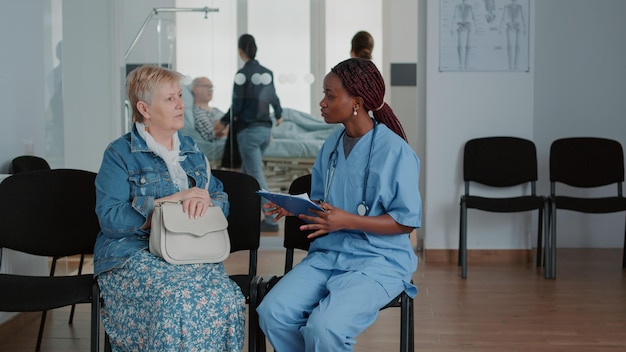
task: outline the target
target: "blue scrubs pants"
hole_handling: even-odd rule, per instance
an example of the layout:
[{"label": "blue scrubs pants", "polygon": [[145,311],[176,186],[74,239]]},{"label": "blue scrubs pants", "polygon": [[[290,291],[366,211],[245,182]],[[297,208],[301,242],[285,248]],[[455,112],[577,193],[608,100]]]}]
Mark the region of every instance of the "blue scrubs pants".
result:
[{"label": "blue scrubs pants", "polygon": [[380,309],[400,292],[391,297],[379,283],[362,273],[353,271],[321,270],[301,262],[296,266],[273,287],[257,309],[261,328],[276,351],[281,352],[315,351],[324,352],[352,351],[355,343],[355,338],[374,322]]}]

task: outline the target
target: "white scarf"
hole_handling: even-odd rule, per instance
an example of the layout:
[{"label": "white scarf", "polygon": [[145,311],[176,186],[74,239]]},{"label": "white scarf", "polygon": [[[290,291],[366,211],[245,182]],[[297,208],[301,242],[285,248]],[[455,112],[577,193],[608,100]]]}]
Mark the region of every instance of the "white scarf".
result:
[{"label": "white scarf", "polygon": [[185,190],[189,188],[187,175],[180,164],[181,161],[185,160],[186,156],[180,156],[180,141],[177,132],[172,137],[172,150],[170,151],[162,145],[156,142],[152,136],[147,132],[143,123],[139,122],[135,122],[135,125],[139,134],[146,142],[148,148],[162,159],[166,164],[169,173],[173,183],[177,186],[179,190]]}]

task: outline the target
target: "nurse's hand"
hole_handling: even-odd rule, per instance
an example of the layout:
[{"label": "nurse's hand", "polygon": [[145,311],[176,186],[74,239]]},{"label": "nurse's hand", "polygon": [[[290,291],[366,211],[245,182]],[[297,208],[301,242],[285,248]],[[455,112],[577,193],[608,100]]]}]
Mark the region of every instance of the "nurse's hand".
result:
[{"label": "nurse's hand", "polygon": [[264,215],[267,216],[275,216],[273,221],[276,222],[283,217],[288,216],[292,216],[294,215],[290,212],[272,202],[269,202],[263,205],[264,211]]},{"label": "nurse's hand", "polygon": [[310,216],[302,214],[298,217],[310,224],[300,226],[300,230],[314,230],[316,231],[307,236],[310,239],[321,236],[334,231],[348,228],[351,221],[357,215],[347,212],[339,208],[333,206],[324,202],[319,205],[326,210],[322,211],[311,209],[308,210],[317,216]]},{"label": "nurse's hand", "polygon": [[362,216],[342,210],[327,203],[320,204],[326,211],[309,210],[317,216],[300,215],[299,218],[310,223],[300,227],[300,230],[314,230],[307,238],[313,238],[321,236],[328,233],[340,230],[348,230],[365,232],[380,235],[388,235],[407,234],[411,232],[414,228],[397,223],[389,214],[383,214],[375,216]]}]

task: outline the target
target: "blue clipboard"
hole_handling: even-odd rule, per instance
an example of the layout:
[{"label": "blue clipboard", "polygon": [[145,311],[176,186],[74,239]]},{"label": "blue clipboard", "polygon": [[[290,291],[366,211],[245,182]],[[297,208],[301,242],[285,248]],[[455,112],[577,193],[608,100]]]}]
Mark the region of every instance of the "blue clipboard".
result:
[{"label": "blue clipboard", "polygon": [[272,192],[265,190],[258,190],[256,193],[290,212],[296,216],[303,214],[311,216],[317,216],[307,210],[309,209],[314,209],[324,211],[324,209],[310,199],[306,193],[294,195]]}]

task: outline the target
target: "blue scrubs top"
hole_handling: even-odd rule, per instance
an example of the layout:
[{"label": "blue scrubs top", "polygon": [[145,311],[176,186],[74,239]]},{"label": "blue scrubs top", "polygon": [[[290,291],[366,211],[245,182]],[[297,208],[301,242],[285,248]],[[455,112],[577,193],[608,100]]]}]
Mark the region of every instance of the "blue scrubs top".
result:
[{"label": "blue scrubs top", "polygon": [[[359,271],[375,280],[391,292],[399,292],[404,290],[413,298],[417,292],[416,287],[410,283],[411,277],[417,266],[417,258],[410,242],[409,234],[387,235],[378,235],[374,233],[345,231],[341,230],[317,238],[312,242],[307,257],[302,261],[320,269],[332,269],[348,271]],[[421,225],[422,204],[419,189],[420,160],[406,142],[383,124],[377,124],[371,158],[366,193],[366,203],[369,208],[369,216],[389,214],[397,223],[418,229]],[[343,128],[336,131],[329,137],[320,150],[313,168],[311,199],[323,199],[325,186],[329,182],[329,189],[326,201],[330,204],[343,210],[357,214],[357,206],[362,202],[364,181],[374,130],[372,129],[359,140],[347,158],[344,155],[343,142],[335,143],[342,137]],[[326,176],[330,166],[330,156],[337,144],[337,162],[332,179]]]}]

